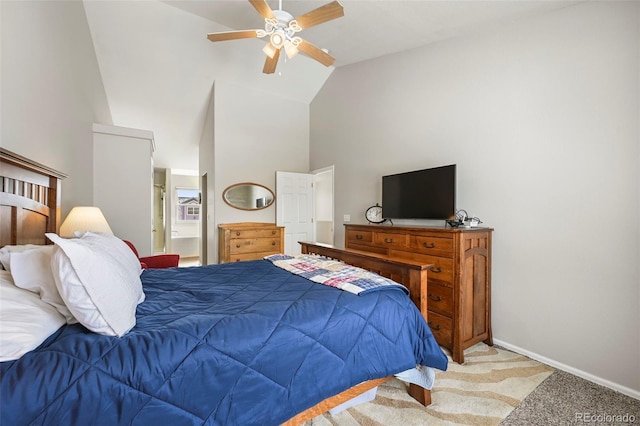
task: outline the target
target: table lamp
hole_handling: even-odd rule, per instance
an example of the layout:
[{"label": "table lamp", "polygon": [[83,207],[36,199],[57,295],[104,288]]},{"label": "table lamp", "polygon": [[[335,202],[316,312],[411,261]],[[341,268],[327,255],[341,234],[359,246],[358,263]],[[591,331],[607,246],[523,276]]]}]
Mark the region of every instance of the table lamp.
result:
[{"label": "table lamp", "polygon": [[104,216],[100,209],[98,207],[88,206],[77,206],[72,209],[62,224],[59,232],[60,236],[66,238],[75,237],[76,232],[84,233],[85,232],[91,232],[104,233],[114,235]]}]

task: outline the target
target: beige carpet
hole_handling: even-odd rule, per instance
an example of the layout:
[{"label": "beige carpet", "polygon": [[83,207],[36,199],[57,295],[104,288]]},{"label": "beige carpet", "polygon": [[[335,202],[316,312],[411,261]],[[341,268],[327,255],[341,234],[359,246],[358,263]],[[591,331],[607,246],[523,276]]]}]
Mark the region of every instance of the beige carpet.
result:
[{"label": "beige carpet", "polygon": [[435,385],[432,391],[432,404],[425,408],[408,395],[404,383],[396,379],[390,381],[379,387],[375,399],[352,407],[333,416],[329,413],[319,416],[306,423],[307,426],[396,425],[498,425],[530,393],[555,370],[550,367],[513,352],[480,343],[465,351],[465,365],[458,365],[450,360],[448,372],[437,372]]}]

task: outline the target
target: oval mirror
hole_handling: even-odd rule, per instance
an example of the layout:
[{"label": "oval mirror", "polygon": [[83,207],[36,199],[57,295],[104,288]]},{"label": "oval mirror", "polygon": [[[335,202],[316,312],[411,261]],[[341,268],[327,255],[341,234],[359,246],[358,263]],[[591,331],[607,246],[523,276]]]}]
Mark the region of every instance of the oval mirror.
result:
[{"label": "oval mirror", "polygon": [[274,201],[275,197],[273,192],[269,188],[256,183],[246,182],[232,185],[226,188],[222,195],[223,199],[229,206],[243,210],[256,210],[263,209],[270,206]]}]

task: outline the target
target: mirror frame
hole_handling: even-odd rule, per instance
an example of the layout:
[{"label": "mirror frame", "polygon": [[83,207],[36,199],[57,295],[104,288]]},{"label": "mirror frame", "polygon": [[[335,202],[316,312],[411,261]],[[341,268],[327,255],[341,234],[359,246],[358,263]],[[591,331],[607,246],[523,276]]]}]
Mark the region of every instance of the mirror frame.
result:
[{"label": "mirror frame", "polygon": [[[224,189],[222,194],[222,198],[225,203],[231,207],[236,209],[248,211],[261,210],[267,208],[272,205],[275,201],[275,195],[273,191],[269,188],[263,185],[253,182],[242,182],[231,185]],[[226,194],[234,188],[241,186],[256,186],[264,189],[270,193],[271,197],[271,201],[261,207],[250,208],[240,207],[230,203],[227,199]]]}]

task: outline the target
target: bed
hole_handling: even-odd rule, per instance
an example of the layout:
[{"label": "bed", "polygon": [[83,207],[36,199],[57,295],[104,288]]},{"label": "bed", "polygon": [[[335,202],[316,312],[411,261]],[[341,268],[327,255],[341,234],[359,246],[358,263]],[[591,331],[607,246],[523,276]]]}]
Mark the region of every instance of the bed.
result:
[{"label": "bed", "polygon": [[[143,293],[121,304],[134,303],[134,326],[120,329],[121,335],[107,336],[90,331],[91,324],[63,324],[34,349],[15,359],[0,363],[0,423],[5,424],[299,424],[376,386],[399,373],[414,371],[417,364],[424,371],[447,368],[447,359],[436,342],[419,309],[400,288],[375,289],[359,295],[317,283],[276,266],[275,261],[261,260],[219,265],[138,272]],[[73,256],[67,246],[82,242],[59,241],[53,234],[59,226],[60,182],[66,176],[2,149],[1,245],[49,244],[47,251]],[[407,287],[413,292],[411,277],[427,274],[419,265],[404,265]],[[412,395],[428,404],[429,393],[419,380],[410,386]],[[81,238],[100,240],[107,237],[86,235]],[[80,279],[83,266],[76,265]]]}]

